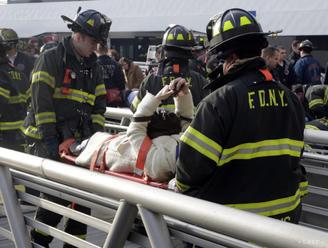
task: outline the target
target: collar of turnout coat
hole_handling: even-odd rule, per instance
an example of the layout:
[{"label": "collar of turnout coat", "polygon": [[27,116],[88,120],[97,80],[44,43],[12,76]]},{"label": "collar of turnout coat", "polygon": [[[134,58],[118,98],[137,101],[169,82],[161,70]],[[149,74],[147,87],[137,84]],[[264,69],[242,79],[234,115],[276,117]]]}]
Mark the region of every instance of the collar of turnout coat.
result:
[{"label": "collar of turnout coat", "polygon": [[[66,52],[69,57],[74,57],[78,60],[75,53],[70,40],[71,40],[71,37],[66,37],[63,41],[62,43],[64,48]],[[97,61],[97,57],[95,53],[93,53],[88,57],[83,57],[83,64],[86,66],[84,67],[91,68]]]},{"label": "collar of turnout coat", "polygon": [[216,78],[212,79],[209,84],[208,84],[203,88],[212,90],[213,91],[221,87],[229,82],[234,80],[240,76],[250,72],[259,71],[257,70],[266,68],[266,65],[264,60],[260,57],[252,57],[254,58],[250,58],[236,61],[236,62],[226,75],[223,75],[221,67],[221,72],[218,72]]}]

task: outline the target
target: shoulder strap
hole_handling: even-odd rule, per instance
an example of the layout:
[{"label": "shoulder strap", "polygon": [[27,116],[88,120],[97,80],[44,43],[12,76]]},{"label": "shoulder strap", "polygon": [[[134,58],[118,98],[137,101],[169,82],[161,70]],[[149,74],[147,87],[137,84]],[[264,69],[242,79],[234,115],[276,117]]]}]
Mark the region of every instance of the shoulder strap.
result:
[{"label": "shoulder strap", "polygon": [[102,157],[103,155],[103,158],[100,163],[100,167],[98,164],[97,166],[97,161],[99,157],[100,155],[101,157],[101,152],[100,152],[103,145],[107,142],[118,136],[118,134],[114,135],[112,135],[107,138],[101,143],[99,147],[93,154],[91,160],[90,166],[90,170],[92,170],[92,171],[98,168],[99,167],[101,171],[104,171],[106,167],[105,164],[105,155],[108,148],[106,147],[103,152]]},{"label": "shoulder strap", "polygon": [[139,150],[138,157],[137,157],[135,173],[136,174],[140,176],[144,174],[144,168],[147,156],[148,153],[150,149],[152,144],[152,140],[147,136],[146,135],[141,146]]}]

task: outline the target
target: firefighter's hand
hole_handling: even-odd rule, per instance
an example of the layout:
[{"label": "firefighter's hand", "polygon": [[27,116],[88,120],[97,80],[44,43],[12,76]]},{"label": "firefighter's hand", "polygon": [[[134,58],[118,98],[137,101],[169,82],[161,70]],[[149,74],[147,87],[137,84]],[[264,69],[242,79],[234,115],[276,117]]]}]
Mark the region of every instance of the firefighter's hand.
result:
[{"label": "firefighter's hand", "polygon": [[183,96],[188,94],[189,90],[189,85],[185,79],[180,77],[175,79],[170,82],[169,87],[174,92],[174,96]]},{"label": "firefighter's hand", "polygon": [[59,145],[59,153],[60,155],[64,153],[66,154],[70,154],[71,153],[69,148],[70,148],[71,145],[76,142],[74,138],[69,138],[65,140]]},{"label": "firefighter's hand", "polygon": [[171,96],[174,93],[173,90],[170,90],[169,85],[165,85],[156,95],[155,97],[160,101],[164,100]]}]

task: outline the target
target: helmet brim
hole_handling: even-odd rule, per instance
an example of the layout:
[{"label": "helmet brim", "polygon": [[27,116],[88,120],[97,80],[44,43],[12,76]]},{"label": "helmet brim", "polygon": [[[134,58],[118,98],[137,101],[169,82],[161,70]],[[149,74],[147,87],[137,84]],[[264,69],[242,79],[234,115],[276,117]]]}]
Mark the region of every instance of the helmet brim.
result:
[{"label": "helmet brim", "polygon": [[[269,31],[271,32],[251,32],[238,35],[225,40],[220,43],[215,45],[211,47],[211,44],[210,44],[208,52],[211,53],[216,53],[223,50],[227,49],[229,47],[229,43],[233,41],[238,41],[238,39],[247,38],[247,37],[252,38],[261,38],[265,39],[268,36],[276,33],[277,32],[273,32]],[[215,36],[211,41],[210,43],[213,43],[215,38]]]},{"label": "helmet brim", "polygon": [[181,49],[181,47],[175,47],[172,46],[164,48],[165,53],[165,57],[170,58],[176,58],[187,59],[192,58],[192,50],[190,49]]}]

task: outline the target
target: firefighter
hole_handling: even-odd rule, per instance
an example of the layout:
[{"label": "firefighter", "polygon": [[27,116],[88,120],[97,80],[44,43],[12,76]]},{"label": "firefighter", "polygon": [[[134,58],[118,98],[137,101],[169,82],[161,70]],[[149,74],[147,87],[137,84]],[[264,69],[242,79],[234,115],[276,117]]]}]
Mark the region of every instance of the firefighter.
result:
[{"label": "firefighter", "polygon": [[[161,58],[159,62],[159,67],[157,71],[149,74],[143,81],[140,87],[137,95],[134,99],[131,106],[132,111],[135,112],[137,107],[141,100],[146,94],[147,91],[154,95],[155,95],[161,90],[164,85],[168,85],[173,79],[180,77],[185,78],[189,84],[195,106],[207,95],[207,91],[203,89],[207,82],[205,78],[200,75],[200,74],[189,69],[188,61],[192,56],[192,48],[196,45],[192,33],[184,27],[180,25],[172,24],[166,30],[163,36]],[[162,102],[162,104],[158,107],[168,111],[173,112],[175,108],[173,98],[173,96]]]},{"label": "firefighter", "polygon": [[11,149],[23,152],[25,141],[22,131],[23,123],[26,116],[27,106],[27,101],[29,85],[27,78],[10,63],[6,55],[7,51],[11,49],[11,43],[10,32],[6,29],[1,29],[0,32],[0,146]]},{"label": "firefighter", "polygon": [[8,35],[9,38],[10,36],[10,49],[8,49],[7,54],[8,57],[10,61],[13,65],[15,65],[16,69],[24,73],[25,77],[29,79],[32,70],[35,62],[35,58],[23,52],[17,50],[17,46],[19,39],[17,33],[12,29],[7,29]]},{"label": "firefighter", "polygon": [[314,85],[312,86],[311,86],[306,90],[305,97],[308,103],[309,112],[314,119],[317,119],[328,116],[328,86],[326,85]]},{"label": "firefighter", "polygon": [[232,8],[212,18],[207,27],[207,33],[210,44],[209,53],[216,56],[220,62],[210,75],[211,83],[207,86],[213,90],[211,94],[200,103],[194,119],[189,127],[181,137],[181,149],[177,166],[176,184],[179,191],[185,194],[217,203],[286,221],[297,223],[300,217],[301,203],[301,197],[306,191],[307,183],[304,179],[303,171],[299,164],[303,147],[304,113],[297,97],[283,85],[272,80],[272,75],[265,66],[265,62],[260,56],[262,48],[266,47],[268,43],[265,37],[268,33],[264,33],[260,25],[250,13],[242,9]]},{"label": "firefighter", "polygon": [[[77,17],[73,20],[65,16],[61,16],[68,24],[68,28],[72,30],[72,35],[66,38],[55,48],[46,51],[40,55],[32,72],[31,93],[31,108],[24,124],[26,136],[29,142],[29,152],[34,155],[55,160],[59,160],[59,153],[69,153],[69,147],[77,140],[83,140],[89,137],[95,132],[104,130],[104,113],[106,109],[106,91],[102,78],[101,70],[97,62],[95,51],[98,43],[106,44],[111,22],[106,16],[95,10],[88,10],[81,12],[79,7]],[[41,208],[36,212],[36,219],[53,226],[58,224],[62,216]],[[86,226],[73,220],[68,220],[65,231],[83,239],[86,234]],[[32,237],[35,242],[47,247],[53,238],[36,229],[32,233]],[[63,205],[69,205],[67,201],[54,197],[43,195],[48,199]],[[76,209],[85,213],[90,214],[90,209],[76,204]],[[64,247],[72,247],[66,243]]]},{"label": "firefighter", "polygon": [[295,79],[293,83],[305,85],[307,87],[311,86],[312,85],[320,85],[321,83],[321,66],[318,60],[315,59],[312,55],[313,46],[312,42],[308,40],[305,40],[300,43],[299,48],[301,58],[294,64],[293,71],[295,78]]}]

